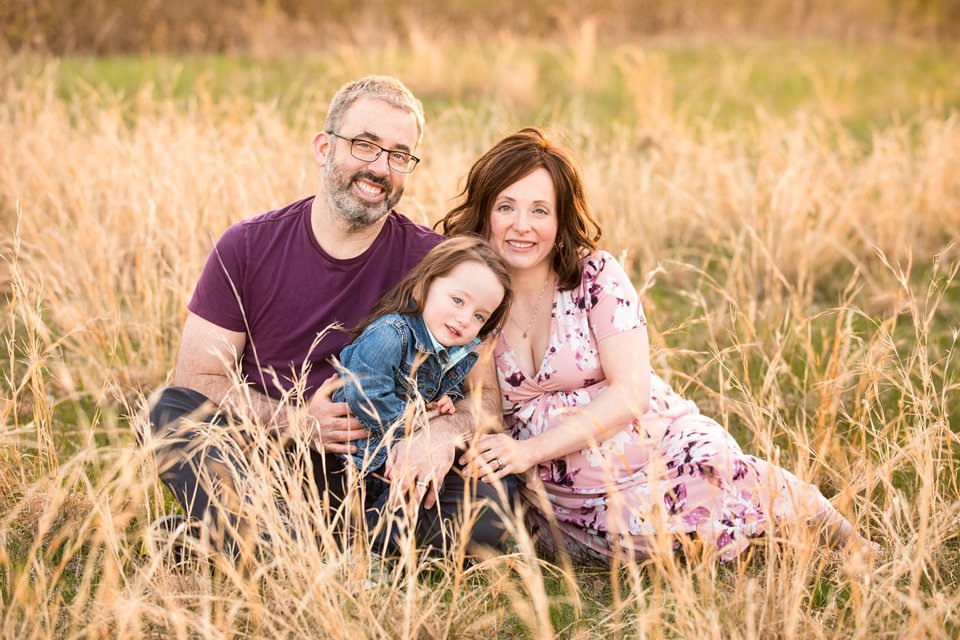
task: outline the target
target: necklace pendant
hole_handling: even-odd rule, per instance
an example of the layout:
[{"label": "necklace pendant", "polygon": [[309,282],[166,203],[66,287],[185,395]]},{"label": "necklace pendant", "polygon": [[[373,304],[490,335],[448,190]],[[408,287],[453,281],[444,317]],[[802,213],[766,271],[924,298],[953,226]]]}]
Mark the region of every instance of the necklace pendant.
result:
[{"label": "necklace pendant", "polygon": [[[532,313],[529,321],[526,327],[522,332],[522,339],[526,340],[529,332],[533,325],[537,317],[544,294],[551,276],[551,274],[548,270],[547,278],[545,279],[538,296]],[[521,328],[520,324],[515,320],[511,314],[508,319],[518,328]]]}]

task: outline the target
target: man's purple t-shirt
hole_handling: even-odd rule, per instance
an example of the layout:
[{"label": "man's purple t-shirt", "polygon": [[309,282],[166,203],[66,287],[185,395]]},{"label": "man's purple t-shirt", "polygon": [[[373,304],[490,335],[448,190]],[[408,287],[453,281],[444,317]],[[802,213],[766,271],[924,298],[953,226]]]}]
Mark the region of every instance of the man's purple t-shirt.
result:
[{"label": "man's purple t-shirt", "polygon": [[385,225],[371,246],[361,255],[345,260],[334,259],[321,248],[312,232],[310,215],[313,196],[279,209],[236,223],[225,232],[208,259],[187,309],[222,328],[248,334],[241,364],[242,374],[256,389],[277,399],[306,373],[306,397],[336,370],[329,362],[349,342],[350,336],[344,330],[331,330],[319,338],[326,328],[336,322],[348,330],[356,325],[367,315],[377,301],[431,250],[445,238],[392,210],[387,216]]}]

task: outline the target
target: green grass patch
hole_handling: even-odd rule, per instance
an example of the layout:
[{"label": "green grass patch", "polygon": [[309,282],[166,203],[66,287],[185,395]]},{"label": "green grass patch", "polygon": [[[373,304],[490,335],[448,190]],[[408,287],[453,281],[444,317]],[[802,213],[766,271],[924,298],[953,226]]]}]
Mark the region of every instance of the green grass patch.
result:
[{"label": "green grass patch", "polygon": [[[617,123],[638,124],[637,104],[650,91],[663,92],[665,105],[692,119],[732,131],[755,122],[762,115],[777,117],[806,112],[824,114],[864,141],[872,131],[920,114],[941,115],[960,109],[960,52],[938,45],[915,45],[909,48],[880,44],[847,46],[833,42],[760,41],[730,45],[676,45],[654,44],[600,48],[580,63],[574,51],[541,44],[521,43],[512,59],[521,59],[528,65],[529,85],[507,89],[503,85],[505,64],[474,44],[446,52],[449,67],[470,70],[472,80],[440,84],[425,76],[426,55],[406,48],[356,53],[348,60],[345,53],[269,57],[215,55],[63,57],[57,69],[59,94],[66,99],[85,86],[130,97],[144,90],[184,102],[202,91],[216,101],[240,97],[254,101],[278,101],[292,118],[300,112],[303,101],[318,98],[317,111],[340,83],[360,73],[393,73],[406,80],[424,102],[428,113],[439,113],[455,105],[474,112],[501,102],[509,111],[512,125],[543,124],[560,117],[584,120],[602,128]],[[572,83],[579,63],[590,72],[587,78]]]}]

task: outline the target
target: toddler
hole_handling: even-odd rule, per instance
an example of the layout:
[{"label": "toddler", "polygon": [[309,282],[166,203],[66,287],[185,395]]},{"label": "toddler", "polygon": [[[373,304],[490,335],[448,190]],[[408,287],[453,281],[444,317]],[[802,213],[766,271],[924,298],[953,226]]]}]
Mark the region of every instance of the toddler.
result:
[{"label": "toddler", "polygon": [[507,265],[480,237],[466,235],[444,241],[428,253],[420,263],[378,303],[371,313],[354,331],[359,336],[341,352],[339,366],[342,385],[333,395],[334,402],[347,402],[351,412],[371,435],[355,442],[357,453],[343,455],[363,473],[368,496],[378,495],[373,507],[378,517],[389,494],[389,488],[382,476],[390,446],[403,436],[408,403],[419,398],[430,408],[442,414],[455,413],[454,400],[463,397],[464,379],[478,358],[476,350],[480,342],[498,331],[505,319],[512,296]]}]

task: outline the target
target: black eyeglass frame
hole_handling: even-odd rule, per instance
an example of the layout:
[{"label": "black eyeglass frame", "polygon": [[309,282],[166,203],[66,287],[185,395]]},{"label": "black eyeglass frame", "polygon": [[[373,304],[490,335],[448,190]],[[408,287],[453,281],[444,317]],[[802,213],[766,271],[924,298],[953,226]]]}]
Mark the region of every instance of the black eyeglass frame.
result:
[{"label": "black eyeglass frame", "polygon": [[[341,139],[350,143],[350,152],[353,157],[364,162],[375,162],[385,151],[388,155],[387,164],[392,170],[404,173],[411,173],[419,163],[421,159],[405,151],[387,149],[369,140],[361,138],[350,138],[332,131],[325,131],[330,135]],[[355,148],[358,143],[374,147],[379,151],[372,157],[363,157],[357,154]],[[403,168],[398,168],[391,160],[394,154],[399,154],[407,158]],[[412,160],[412,167],[410,164]]]}]

